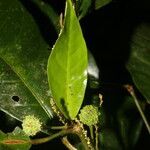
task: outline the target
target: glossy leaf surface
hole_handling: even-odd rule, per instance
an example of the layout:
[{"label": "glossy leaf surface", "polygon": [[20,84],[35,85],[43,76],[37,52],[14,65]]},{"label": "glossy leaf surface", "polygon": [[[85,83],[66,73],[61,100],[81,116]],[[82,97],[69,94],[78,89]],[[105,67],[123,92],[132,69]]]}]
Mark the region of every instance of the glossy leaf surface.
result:
[{"label": "glossy leaf surface", "polygon": [[70,0],[67,1],[65,16],[64,26],[57,41],[56,42],[53,49],[48,61],[48,78],[53,97],[57,105],[65,116],[67,118],[69,118],[74,119],[76,116],[81,106],[84,96],[87,80],[87,50],[85,42],[82,33],[79,23],[74,11],[72,4]]},{"label": "glossy leaf surface", "polygon": [[[6,80],[17,80],[18,84],[15,83],[9,86],[13,89],[12,93],[8,92],[9,88],[5,84],[1,85],[2,91],[7,91],[2,94],[6,94],[10,93],[10,95],[14,94],[13,91],[22,96],[23,103],[25,107],[30,103],[33,107],[33,103],[35,103],[35,107],[39,107],[35,101],[35,99],[37,100],[44,110],[40,112],[45,114],[45,118],[52,117],[49,101],[49,91],[47,79],[47,75],[46,66],[49,52],[47,43],[44,40],[34,19],[30,13],[24,7],[20,1],[16,0],[13,1],[9,0],[0,0],[0,23],[1,21],[0,28],[0,56],[5,64],[9,65],[11,69],[9,72],[13,72],[12,78]],[[12,102],[8,103],[7,109],[4,105],[5,98],[4,100],[3,96],[1,102],[3,104],[2,107],[3,110],[9,112],[8,106]],[[11,114],[17,118],[19,114]],[[29,96],[25,96],[26,93]],[[32,107],[28,107],[29,110]],[[16,92],[15,90],[16,87]],[[46,115],[47,112],[47,117]]]},{"label": "glossy leaf surface", "polygon": [[25,116],[29,115],[33,115],[39,118],[40,118],[41,122],[45,125],[49,119],[45,112],[32,94],[28,89],[23,83],[11,69],[4,61],[0,59],[0,92],[1,90],[0,99],[0,109],[11,116],[17,119],[18,120],[22,121]]}]

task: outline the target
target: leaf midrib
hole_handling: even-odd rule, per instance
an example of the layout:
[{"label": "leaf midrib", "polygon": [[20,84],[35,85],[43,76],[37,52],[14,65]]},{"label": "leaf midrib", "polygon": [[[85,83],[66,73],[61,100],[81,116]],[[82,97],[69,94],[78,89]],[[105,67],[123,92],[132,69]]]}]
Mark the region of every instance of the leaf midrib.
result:
[{"label": "leaf midrib", "polygon": [[9,66],[10,66],[11,69],[19,78],[28,89],[39,103],[42,107],[48,116],[51,117],[50,115],[44,106],[41,102],[42,101],[40,97],[36,94],[30,85],[26,83],[26,82],[22,77],[19,72],[16,71],[15,67],[11,66],[7,61],[5,58],[1,57],[5,63]]},{"label": "leaf midrib", "polygon": [[[35,93],[31,86],[27,84],[25,80],[23,79],[21,75],[15,68],[15,67],[12,66],[5,58],[1,56],[1,58],[11,69],[19,78],[27,88],[32,94],[38,102],[42,107],[48,116],[51,117],[49,113],[41,102],[42,101],[40,97]],[[22,25],[20,29],[20,30],[17,35],[15,40],[14,41],[15,44],[19,39],[19,37],[22,32]],[[22,17],[22,20],[24,20],[24,17]],[[9,47],[5,47],[5,49],[4,50],[8,48]]]},{"label": "leaf midrib", "polygon": [[[51,118],[52,117],[50,113],[49,112],[42,103],[42,99],[35,93],[33,88],[27,83],[26,82],[22,77],[20,73],[14,68],[16,67],[14,67],[10,64],[9,63],[5,58],[1,56],[1,57],[5,63],[9,66],[10,66],[11,70],[13,70],[14,73],[15,71],[15,73],[23,83],[28,89],[32,94],[41,106],[49,117]],[[15,42],[19,40],[19,37],[22,32],[22,26],[21,26],[20,30],[17,35],[15,40],[12,42]],[[6,18],[4,23],[3,24],[0,29],[2,29],[5,24],[6,21],[7,23],[7,18]],[[24,22],[24,14],[22,18],[21,16],[21,22]],[[7,48],[9,47],[4,47],[6,48],[4,50]],[[20,9],[22,11],[20,13],[23,11]]]},{"label": "leaf midrib", "polygon": [[[70,40],[71,36],[70,35],[71,28],[70,24],[71,26],[70,22],[71,18],[70,20],[71,17],[69,13],[69,15],[70,19],[69,17],[68,28],[69,26],[68,31],[69,35],[68,33],[68,39],[67,52],[67,68],[66,81],[67,85],[66,92],[67,103],[68,102],[69,96],[69,91],[68,93],[69,89],[69,85],[68,87],[69,83],[69,76],[70,78],[69,73],[70,73],[69,70],[70,66],[69,63],[70,65],[69,57],[70,59],[69,55],[70,45]],[[67,9],[70,7],[67,5],[68,8]],[[68,3],[70,6],[69,2]],[[67,108],[69,108],[68,106]],[[67,14],[67,13],[66,12],[66,14]],[[68,110],[67,109],[67,111],[68,111]],[[70,116],[69,115],[69,117],[70,117]]]}]

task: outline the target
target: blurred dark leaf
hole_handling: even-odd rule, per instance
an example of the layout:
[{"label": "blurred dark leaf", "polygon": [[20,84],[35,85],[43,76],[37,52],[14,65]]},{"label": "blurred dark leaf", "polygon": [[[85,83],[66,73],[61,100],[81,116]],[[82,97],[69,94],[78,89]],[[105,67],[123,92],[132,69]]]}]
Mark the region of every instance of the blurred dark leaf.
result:
[{"label": "blurred dark leaf", "polygon": [[131,43],[131,52],[128,63],[127,62],[127,67],[131,74],[134,82],[137,87],[144,96],[149,104],[150,102],[150,24],[140,24],[136,29],[133,35],[133,37]]},{"label": "blurred dark leaf", "polygon": [[92,4],[92,0],[77,0],[76,4],[77,2],[77,12],[79,16],[79,19],[83,18],[90,10],[90,8]]},{"label": "blurred dark leaf", "polygon": [[113,0],[95,0],[95,9],[99,9],[104,6],[111,2]]},{"label": "blurred dark leaf", "polygon": [[105,150],[122,150],[122,148],[120,144],[117,136],[113,130],[109,129],[102,129],[104,130],[100,131],[99,138],[100,136],[100,149]]},{"label": "blurred dark leaf", "polygon": [[59,24],[59,16],[51,5],[47,3],[42,0],[30,0],[33,2],[37,5],[44,14],[48,16],[49,20],[50,20],[54,27],[57,31],[57,33],[60,29]]},{"label": "blurred dark leaf", "polygon": [[141,131],[143,123],[143,121],[141,117],[140,118],[139,113],[134,102],[132,98],[128,96],[127,98],[126,96],[126,101],[120,107],[117,114],[118,124],[119,129],[122,140],[121,141],[123,142],[125,149],[134,148],[139,138]]}]

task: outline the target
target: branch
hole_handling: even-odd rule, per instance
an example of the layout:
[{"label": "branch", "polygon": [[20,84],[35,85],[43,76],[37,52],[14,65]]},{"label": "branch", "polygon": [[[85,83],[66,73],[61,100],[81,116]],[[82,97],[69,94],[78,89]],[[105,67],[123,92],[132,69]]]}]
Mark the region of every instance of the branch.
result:
[{"label": "branch", "polygon": [[62,143],[70,150],[78,150],[68,141],[67,136],[66,136],[62,138]]},{"label": "branch", "polygon": [[126,85],[124,86],[133,98],[139,112],[144,122],[149,133],[150,135],[150,127],[146,118],[141,108],[141,106],[140,106],[137,98],[133,88],[131,85]]},{"label": "branch", "polygon": [[58,137],[61,136],[65,135],[71,132],[70,130],[63,130],[59,132],[47,137],[38,139],[33,139],[29,142],[31,142],[31,144],[36,145],[48,142],[48,141],[53,140],[53,139]]}]

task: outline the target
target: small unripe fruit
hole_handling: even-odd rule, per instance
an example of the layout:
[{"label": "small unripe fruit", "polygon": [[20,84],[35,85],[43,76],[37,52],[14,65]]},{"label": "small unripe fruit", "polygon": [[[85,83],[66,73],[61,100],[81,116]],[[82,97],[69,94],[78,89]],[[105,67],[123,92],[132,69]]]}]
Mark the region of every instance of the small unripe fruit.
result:
[{"label": "small unripe fruit", "polygon": [[83,109],[81,109],[79,116],[79,118],[82,123],[87,125],[90,126],[94,125],[98,123],[98,117],[99,115],[98,108],[92,105],[85,105],[87,106],[83,107]]},{"label": "small unripe fruit", "polygon": [[33,136],[36,135],[37,132],[41,131],[41,121],[40,123],[39,119],[32,115],[30,115],[26,116],[23,120],[23,124],[22,122],[23,131],[29,136]]}]

